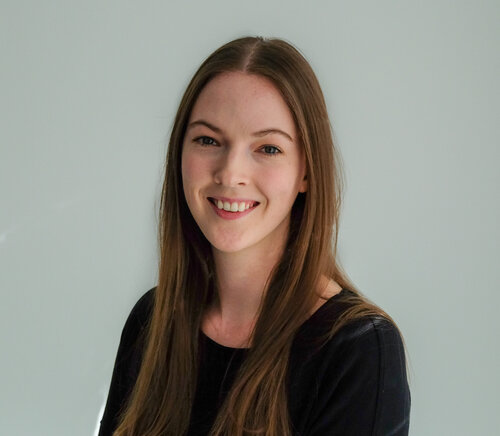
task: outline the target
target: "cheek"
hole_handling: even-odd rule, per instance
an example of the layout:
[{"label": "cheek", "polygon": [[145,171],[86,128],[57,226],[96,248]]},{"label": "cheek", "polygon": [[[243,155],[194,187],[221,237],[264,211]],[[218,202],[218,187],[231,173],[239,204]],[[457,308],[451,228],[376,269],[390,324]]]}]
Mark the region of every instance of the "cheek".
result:
[{"label": "cheek", "polygon": [[192,210],[193,202],[192,204],[193,194],[193,184],[196,184],[196,179],[192,176],[196,175],[196,163],[189,155],[183,154],[182,157],[181,163],[182,179],[184,195],[186,199],[189,208]]},{"label": "cheek", "polygon": [[268,192],[274,196],[278,196],[282,201],[287,202],[292,199],[294,200],[298,191],[300,178],[299,177],[299,168],[295,165],[287,165],[278,169],[275,167],[259,175],[259,182],[264,188]]},{"label": "cheek", "polygon": [[195,155],[190,153],[184,153],[182,156],[182,161],[181,165],[182,175],[184,186],[188,186],[192,184],[196,184],[197,181],[204,178],[208,170],[206,162]]},{"label": "cheek", "polygon": [[189,181],[190,177],[191,179],[191,174],[195,174],[195,169],[196,163],[189,155],[184,153],[182,156],[181,166],[182,172],[182,177],[184,181],[185,182]]}]

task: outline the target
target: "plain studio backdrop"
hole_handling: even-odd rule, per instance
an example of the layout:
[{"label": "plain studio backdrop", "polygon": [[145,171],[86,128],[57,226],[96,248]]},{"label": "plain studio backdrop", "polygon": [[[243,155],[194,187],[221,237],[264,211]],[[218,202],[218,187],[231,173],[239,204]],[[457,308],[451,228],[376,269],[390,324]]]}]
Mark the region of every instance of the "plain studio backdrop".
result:
[{"label": "plain studio backdrop", "polygon": [[323,88],[337,143],[343,156],[347,183],[341,220],[339,247],[341,262],[357,286],[396,320],[404,335],[409,353],[412,402],[410,435],[423,436],[498,435],[500,361],[497,317],[499,304],[500,261],[499,150],[500,5],[498,1],[246,1],[41,1],[2,0],[0,10],[0,352],[0,434],[12,436],[87,436],[95,434],[106,398],[121,330],[134,301],[157,283],[157,216],[166,147],[175,112],[188,81],[205,57],[224,42],[246,35],[276,36],[292,42],[309,60]]}]

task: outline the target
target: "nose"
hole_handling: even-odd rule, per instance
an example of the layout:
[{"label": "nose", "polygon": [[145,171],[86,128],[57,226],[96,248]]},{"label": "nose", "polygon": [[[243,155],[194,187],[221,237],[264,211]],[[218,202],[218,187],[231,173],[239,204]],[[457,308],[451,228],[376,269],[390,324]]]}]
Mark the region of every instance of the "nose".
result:
[{"label": "nose", "polygon": [[232,148],[220,156],[214,172],[214,180],[216,184],[222,185],[228,187],[246,186],[249,181],[249,164],[246,160],[245,154],[243,150],[239,150]]}]

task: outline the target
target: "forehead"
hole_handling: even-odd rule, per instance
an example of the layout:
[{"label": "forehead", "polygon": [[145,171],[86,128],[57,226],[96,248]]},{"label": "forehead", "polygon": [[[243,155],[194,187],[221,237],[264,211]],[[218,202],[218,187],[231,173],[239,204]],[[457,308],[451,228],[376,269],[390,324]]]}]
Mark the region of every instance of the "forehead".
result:
[{"label": "forehead", "polygon": [[211,122],[224,130],[233,133],[247,133],[267,128],[279,128],[289,133],[292,138],[296,139],[296,128],[292,114],[285,101],[279,91],[269,79],[260,76],[239,72],[229,72],[220,74],[211,80],[203,89],[197,99],[191,113],[189,122],[201,119]]}]

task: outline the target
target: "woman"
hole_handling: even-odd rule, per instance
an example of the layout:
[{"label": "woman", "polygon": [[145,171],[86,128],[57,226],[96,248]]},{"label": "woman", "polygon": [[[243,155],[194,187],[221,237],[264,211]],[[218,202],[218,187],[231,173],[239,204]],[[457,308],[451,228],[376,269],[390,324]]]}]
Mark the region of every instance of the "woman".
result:
[{"label": "woman", "polygon": [[336,261],[336,251],[341,191],[340,163],[334,147],[326,106],[318,81],[306,60],[294,47],[282,40],[246,36],[223,45],[206,59],[190,82],[179,107],[170,138],[161,203],[159,284],[143,295],[133,309],[123,329],[105,412],[101,424],[100,436],[221,435],[404,435],[408,433],[410,401],[402,336],[391,317],[356,290]]}]

